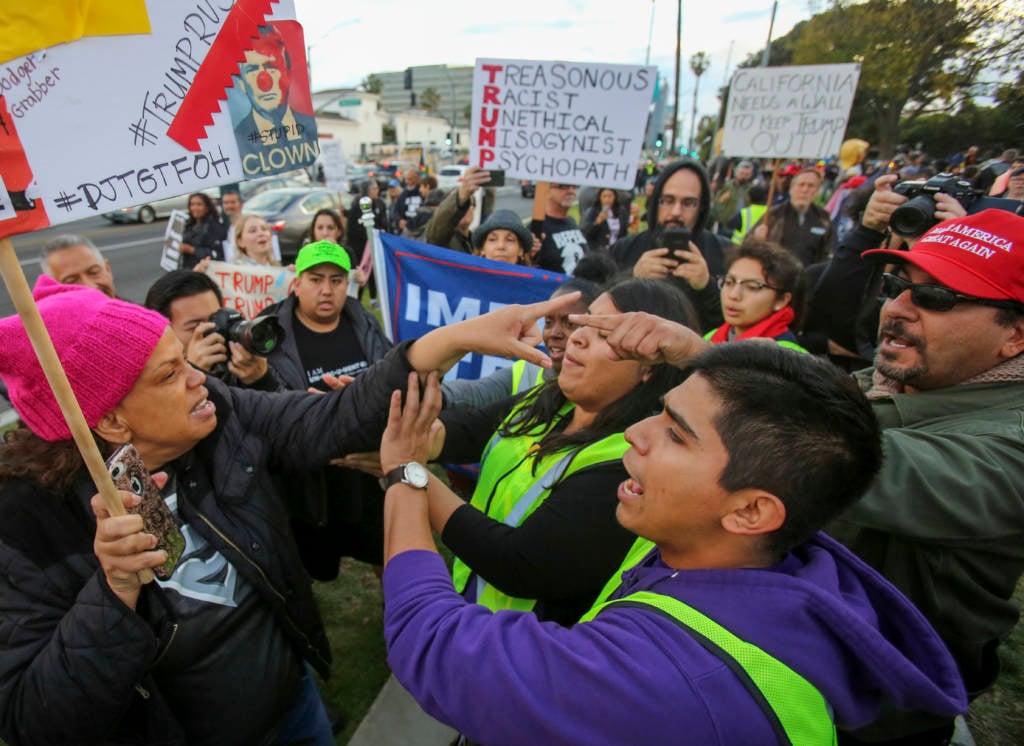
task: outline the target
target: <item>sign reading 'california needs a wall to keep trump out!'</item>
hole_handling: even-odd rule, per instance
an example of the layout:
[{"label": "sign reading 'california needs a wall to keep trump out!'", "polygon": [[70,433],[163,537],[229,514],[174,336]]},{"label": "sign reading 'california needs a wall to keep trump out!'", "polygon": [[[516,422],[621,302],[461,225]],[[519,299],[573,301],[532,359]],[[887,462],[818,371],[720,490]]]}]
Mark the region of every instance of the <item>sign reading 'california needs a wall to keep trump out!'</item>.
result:
[{"label": "sign reading 'california needs a wall to keep trump out!'", "polygon": [[624,188],[632,188],[657,77],[655,67],[588,63],[494,59],[477,59],[474,71],[470,162],[488,169],[504,169],[508,176],[521,179]]},{"label": "sign reading 'california needs a wall to keep trump out!'", "polygon": [[797,158],[821,158],[838,154],[845,132],[861,69],[858,64],[837,64],[833,65],[793,66],[770,68],[742,68],[736,71],[731,81],[726,112],[722,149],[724,154],[731,156]]}]

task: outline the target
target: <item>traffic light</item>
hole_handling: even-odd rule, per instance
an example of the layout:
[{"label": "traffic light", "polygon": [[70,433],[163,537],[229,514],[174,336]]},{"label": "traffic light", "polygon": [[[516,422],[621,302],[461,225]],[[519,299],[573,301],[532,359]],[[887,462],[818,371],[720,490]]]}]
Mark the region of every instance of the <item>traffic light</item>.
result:
[{"label": "traffic light", "polygon": [[659,132],[657,135],[655,142],[655,147],[659,148],[659,149],[663,147],[663,134]]},{"label": "traffic light", "polygon": [[453,143],[453,139],[452,132],[449,131],[446,135],[445,141],[445,145],[450,147]]}]

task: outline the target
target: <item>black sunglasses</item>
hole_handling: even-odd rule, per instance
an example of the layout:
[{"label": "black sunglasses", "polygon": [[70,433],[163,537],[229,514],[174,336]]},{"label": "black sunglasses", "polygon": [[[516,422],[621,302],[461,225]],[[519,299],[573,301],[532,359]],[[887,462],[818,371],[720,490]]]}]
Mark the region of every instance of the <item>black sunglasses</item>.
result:
[{"label": "black sunglasses", "polygon": [[893,299],[909,289],[911,293],[911,302],[916,306],[929,311],[945,312],[951,310],[959,303],[971,303],[999,308],[1019,310],[1024,309],[1022,304],[1009,300],[988,299],[962,294],[943,286],[931,284],[916,284],[890,273],[883,273],[881,293],[884,298]]}]

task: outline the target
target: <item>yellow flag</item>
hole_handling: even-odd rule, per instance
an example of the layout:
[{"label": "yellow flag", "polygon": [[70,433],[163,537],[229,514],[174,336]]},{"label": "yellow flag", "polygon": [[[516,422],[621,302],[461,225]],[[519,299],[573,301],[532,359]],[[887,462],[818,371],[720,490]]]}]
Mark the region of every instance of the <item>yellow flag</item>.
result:
[{"label": "yellow flag", "polygon": [[6,3],[0,10],[0,26],[4,31],[0,38],[0,63],[24,56],[32,52],[89,36],[151,33],[145,0],[51,0],[46,3]]}]

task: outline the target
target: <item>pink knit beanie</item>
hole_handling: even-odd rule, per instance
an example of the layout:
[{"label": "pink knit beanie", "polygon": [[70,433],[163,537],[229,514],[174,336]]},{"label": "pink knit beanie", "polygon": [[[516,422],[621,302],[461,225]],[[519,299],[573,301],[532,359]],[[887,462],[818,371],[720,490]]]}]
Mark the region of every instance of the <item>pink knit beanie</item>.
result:
[{"label": "pink knit beanie", "polygon": [[[168,326],[168,320],[158,313],[128,302],[109,298],[100,291],[76,285],[63,285],[44,275],[39,278],[33,291],[39,310],[88,425],[92,428],[128,394]],[[7,385],[9,398],[23,422],[37,435],[50,442],[71,439],[71,433],[45,377],[20,318],[16,315],[0,319],[0,376]]]}]

